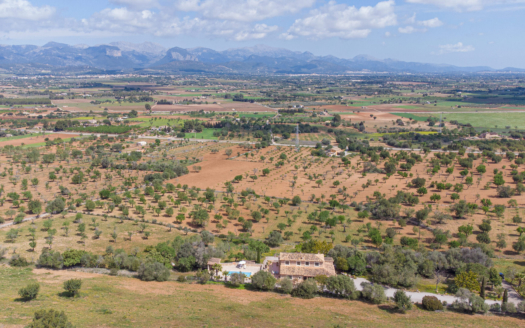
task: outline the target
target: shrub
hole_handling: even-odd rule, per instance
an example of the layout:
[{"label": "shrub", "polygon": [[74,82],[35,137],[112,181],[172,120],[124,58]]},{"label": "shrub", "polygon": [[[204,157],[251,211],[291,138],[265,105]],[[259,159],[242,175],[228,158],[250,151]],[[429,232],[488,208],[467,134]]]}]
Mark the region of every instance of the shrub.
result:
[{"label": "shrub", "polygon": [[479,234],[478,234],[476,238],[477,241],[481,243],[490,244],[491,242],[491,240],[487,232],[483,232]]},{"label": "shrub", "polygon": [[109,275],[113,276],[117,276],[118,275],[118,271],[120,271],[116,268],[111,268],[109,274]]},{"label": "shrub", "polygon": [[71,250],[67,250],[62,254],[63,262],[64,267],[69,267],[77,265],[81,263],[81,259],[82,257],[86,252],[82,250],[78,250],[70,249]]},{"label": "shrub", "polygon": [[302,202],[301,198],[298,196],[294,196],[292,200],[292,204],[295,206],[299,206]]},{"label": "shrub", "polygon": [[364,288],[361,292],[363,298],[375,304],[380,304],[384,302],[386,302],[387,298],[386,297],[384,288],[381,285],[377,284],[373,284],[365,282],[364,282],[360,285]]},{"label": "shrub", "polygon": [[424,296],[422,302],[423,307],[427,310],[430,311],[434,311],[443,310],[443,306],[441,302],[439,301],[437,297],[433,296]]},{"label": "shrub", "polygon": [[511,302],[504,302],[503,304],[502,302],[501,308],[502,312],[512,313],[516,313],[517,311],[515,304]]},{"label": "shrub", "polygon": [[271,247],[276,247],[281,246],[279,245],[283,243],[283,238],[281,232],[277,231],[271,231],[268,238],[266,241],[266,244]]},{"label": "shrub", "polygon": [[340,297],[351,299],[357,299],[360,293],[355,289],[354,281],[350,277],[341,275],[336,276],[332,276],[327,279],[326,284],[326,288],[331,292],[335,294]]},{"label": "shrub", "polygon": [[410,310],[412,308],[412,304],[411,300],[409,296],[407,296],[405,292],[401,290],[397,290],[395,294],[394,295],[394,300],[396,304],[397,309],[404,313],[406,310]]},{"label": "shrub", "polygon": [[182,275],[180,275],[177,277],[177,281],[180,282],[186,282],[186,277]]},{"label": "shrub", "polygon": [[479,296],[477,295],[472,294],[472,296],[470,299],[472,309],[472,313],[482,312],[484,313],[488,312],[489,309],[489,305],[485,303],[485,300]]},{"label": "shrub", "polygon": [[499,303],[495,303],[490,306],[490,310],[496,312],[501,312],[501,305]]},{"label": "shrub", "polygon": [[13,255],[9,262],[10,265],[16,267],[24,267],[29,265],[28,261],[23,257],[17,254]]},{"label": "shrub", "polygon": [[290,294],[293,289],[293,285],[292,281],[288,278],[282,278],[279,282],[281,292],[286,294]]},{"label": "shrub", "polygon": [[27,300],[32,300],[36,298],[38,294],[40,289],[40,285],[37,283],[32,283],[23,288],[21,288],[18,292],[19,296]]},{"label": "shrub", "polygon": [[272,290],[274,287],[276,282],[276,278],[270,273],[265,271],[259,271],[253,275],[252,278],[252,285],[255,289],[262,290]]},{"label": "shrub", "polygon": [[169,270],[162,264],[158,262],[151,262],[147,263],[142,263],[138,271],[138,277],[143,281],[165,281],[169,279],[170,274]]},{"label": "shrub", "polygon": [[64,282],[63,287],[71,296],[78,296],[82,283],[81,279],[71,279]]},{"label": "shrub", "polygon": [[418,239],[404,236],[402,238],[401,236],[400,242],[402,246],[406,246],[410,248],[414,249],[418,247]]},{"label": "shrub", "polygon": [[55,251],[51,251],[47,249],[44,249],[41,254],[37,263],[39,266],[44,267],[56,269],[61,269],[63,266],[63,258],[59,252]]},{"label": "shrub", "polygon": [[35,312],[33,320],[26,328],[73,328],[72,324],[68,320],[66,315],[64,312],[60,312],[50,309],[52,310],[40,310]]},{"label": "shrub", "polygon": [[318,287],[316,282],[312,279],[307,279],[299,284],[297,287],[292,290],[291,294],[293,297],[297,297],[305,299],[309,299],[314,298],[318,290]]},{"label": "shrub", "polygon": [[197,276],[199,284],[205,284],[209,281],[211,277],[208,271],[199,271],[196,276]]},{"label": "shrub", "polygon": [[246,275],[242,273],[232,273],[230,277],[230,285],[234,286],[235,287],[239,287],[242,283],[243,285],[246,277]]}]

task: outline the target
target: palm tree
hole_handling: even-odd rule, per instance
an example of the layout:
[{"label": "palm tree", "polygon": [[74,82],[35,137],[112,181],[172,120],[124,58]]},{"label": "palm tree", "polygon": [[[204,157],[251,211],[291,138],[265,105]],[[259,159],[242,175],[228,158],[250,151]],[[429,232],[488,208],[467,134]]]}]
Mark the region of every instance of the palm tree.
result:
[{"label": "palm tree", "polygon": [[222,272],[222,273],[224,277],[224,280],[226,283],[227,279],[227,278],[230,274],[230,272],[225,270],[225,271]]},{"label": "palm tree", "polygon": [[220,271],[222,271],[222,265],[218,263],[212,265],[211,269],[215,271],[215,276],[218,276]]}]

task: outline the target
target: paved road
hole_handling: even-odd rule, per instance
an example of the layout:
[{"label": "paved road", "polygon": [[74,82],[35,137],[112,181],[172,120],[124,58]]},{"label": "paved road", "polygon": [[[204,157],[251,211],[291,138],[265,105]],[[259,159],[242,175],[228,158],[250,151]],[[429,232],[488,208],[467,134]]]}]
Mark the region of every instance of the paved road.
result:
[{"label": "paved road", "polygon": [[[432,293],[418,292],[406,292],[407,296],[410,296],[412,302],[417,303],[421,303],[424,296],[433,296],[437,297],[441,301],[445,301],[449,304],[451,304],[458,299],[454,296],[450,295],[441,295]],[[507,289],[509,294],[509,301],[517,305],[524,300],[519,295],[508,283],[504,282],[503,287]],[[363,278],[355,278],[354,281],[357,290],[362,290],[363,288],[360,283],[369,282],[369,281]],[[394,297],[395,292],[399,289],[389,287],[385,287],[385,293],[387,297]],[[499,301],[487,300],[484,302],[490,305],[497,303],[502,303]]]}]

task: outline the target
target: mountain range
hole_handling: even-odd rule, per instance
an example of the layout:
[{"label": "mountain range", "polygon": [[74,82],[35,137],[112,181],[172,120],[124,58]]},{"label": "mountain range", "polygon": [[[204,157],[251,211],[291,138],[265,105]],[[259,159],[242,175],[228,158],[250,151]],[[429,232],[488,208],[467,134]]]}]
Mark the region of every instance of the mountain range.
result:
[{"label": "mountain range", "polygon": [[168,49],[158,44],[147,42],[138,44],[125,42],[117,42],[93,46],[81,44],[77,45],[50,42],[42,46],[28,45],[0,45],[0,71],[7,73],[31,74],[81,72],[89,73],[114,72],[173,73],[246,74],[342,74],[354,72],[431,73],[435,74],[448,73],[513,72],[525,72],[525,69],[509,68],[498,70],[486,66],[466,67],[401,61],[390,59],[381,60],[365,55],[360,55],[348,60],[332,56],[316,56],[309,52],[294,51],[262,45],[219,51],[202,47],[186,49],[178,47]]}]

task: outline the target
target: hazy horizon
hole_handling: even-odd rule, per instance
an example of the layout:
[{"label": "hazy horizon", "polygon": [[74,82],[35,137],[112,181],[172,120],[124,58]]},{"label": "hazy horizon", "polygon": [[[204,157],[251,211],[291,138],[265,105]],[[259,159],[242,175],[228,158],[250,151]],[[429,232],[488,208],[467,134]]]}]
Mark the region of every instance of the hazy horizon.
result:
[{"label": "hazy horizon", "polygon": [[62,43],[95,45],[121,41],[134,43],[153,42],[168,48],[176,46],[183,48],[205,47],[219,51],[253,46],[259,44],[301,52],[310,52],[317,56],[331,55],[348,59],[363,54],[382,59],[390,58],[405,61],[462,66],[487,66],[498,69],[509,67],[523,68],[521,54],[525,45],[516,42],[513,35],[519,35],[524,26],[520,22],[525,5],[525,0],[475,0],[467,1],[445,0],[354,1],[278,0],[178,0],[174,1],[154,0],[94,0],[88,3],[69,2],[62,0],[0,0],[0,8],[3,24],[0,33],[0,44],[12,45],[32,44],[40,46],[52,41]]}]

